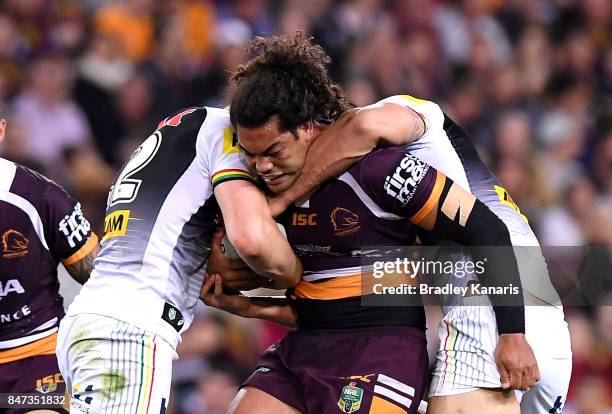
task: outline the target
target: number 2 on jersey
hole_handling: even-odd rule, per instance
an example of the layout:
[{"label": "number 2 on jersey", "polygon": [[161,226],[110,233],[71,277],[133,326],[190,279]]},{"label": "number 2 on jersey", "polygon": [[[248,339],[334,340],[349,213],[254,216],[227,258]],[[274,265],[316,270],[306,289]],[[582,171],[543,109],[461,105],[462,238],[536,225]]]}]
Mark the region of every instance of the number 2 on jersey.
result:
[{"label": "number 2 on jersey", "polygon": [[143,169],[153,158],[159,149],[162,139],[161,133],[157,130],[138,147],[120,172],[111,188],[107,204],[107,208],[111,207],[117,204],[124,203],[131,203],[136,197],[141,184],[142,180],[131,177]]}]

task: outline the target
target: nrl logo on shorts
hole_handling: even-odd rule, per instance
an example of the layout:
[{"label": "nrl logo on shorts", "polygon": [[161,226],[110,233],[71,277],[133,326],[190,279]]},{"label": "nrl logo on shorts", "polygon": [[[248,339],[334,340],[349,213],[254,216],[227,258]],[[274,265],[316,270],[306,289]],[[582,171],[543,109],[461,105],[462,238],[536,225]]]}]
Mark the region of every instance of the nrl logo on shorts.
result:
[{"label": "nrl logo on shorts", "polygon": [[185,322],[181,313],[179,309],[172,305],[167,302],[165,302],[161,317],[164,321],[168,322],[178,333]]},{"label": "nrl logo on shorts", "polygon": [[356,386],[356,382],[352,382],[343,388],[338,402],[338,406],[342,412],[349,414],[358,411],[361,406],[362,399],[363,395],[363,389]]},{"label": "nrl logo on shorts", "polygon": [[44,384],[39,387],[35,388],[39,393],[47,394],[48,393],[55,392],[57,388],[57,384]]}]

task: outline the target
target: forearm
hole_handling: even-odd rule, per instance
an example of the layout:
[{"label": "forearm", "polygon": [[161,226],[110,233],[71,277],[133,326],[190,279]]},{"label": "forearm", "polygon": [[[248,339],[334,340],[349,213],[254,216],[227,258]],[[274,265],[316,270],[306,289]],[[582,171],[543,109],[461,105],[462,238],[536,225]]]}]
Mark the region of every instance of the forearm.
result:
[{"label": "forearm", "polygon": [[222,184],[215,188],[215,194],[223,215],[227,236],[244,262],[261,276],[276,281],[275,288],[286,288],[297,284],[301,277],[302,269],[301,263],[294,254],[288,242],[283,236],[272,217],[266,199],[262,192],[253,185],[245,181],[232,181]]},{"label": "forearm", "polygon": [[319,184],[340,174],[373,150],[378,146],[401,145],[407,145],[419,138],[425,133],[425,124],[420,115],[411,109],[390,103],[381,103],[362,108],[357,108],[347,112],[333,124],[322,131],[318,137],[310,146],[302,172],[292,187],[281,196],[287,205],[313,190]]},{"label": "forearm", "polygon": [[[509,233],[505,225],[488,207],[478,200],[472,198],[473,204],[464,197],[467,193],[459,191],[455,184],[447,182],[441,198],[441,209],[437,212],[436,230],[449,239],[465,245],[471,246],[472,259],[477,262],[485,263],[485,272],[475,272],[481,284],[486,287],[498,288],[505,287],[516,287],[520,293],[516,295],[489,295],[496,317],[499,333],[525,333],[524,304],[521,281],[518,267]],[[453,200],[458,200],[463,209],[468,210],[466,219],[459,218],[459,222],[455,219],[456,214],[452,206]]]},{"label": "forearm", "polygon": [[297,328],[297,316],[293,308],[288,303],[287,299],[283,298],[265,298],[251,297],[248,313],[245,317],[254,318],[265,320],[290,328]]},{"label": "forearm", "polygon": [[224,293],[221,276],[217,274],[207,276],[201,291],[200,297],[206,305],[246,318],[256,318],[265,320],[280,324],[289,327],[297,327],[297,315],[289,304],[288,298],[260,297],[248,297],[240,294],[234,295]]},{"label": "forearm", "polygon": [[241,255],[246,264],[258,274],[265,278],[273,280],[273,287],[277,289],[283,289],[291,287],[298,283],[302,275],[302,265],[300,261],[294,253],[287,241],[279,231],[275,223],[262,223],[260,232],[257,233],[257,242],[252,243],[254,248],[243,255]]},{"label": "forearm", "polygon": [[82,285],[86,283],[89,278],[94,266],[94,261],[99,252],[101,248],[97,241],[96,244],[93,248],[89,253],[79,260],[73,263],[68,264],[64,263],[64,266],[67,271],[75,281]]},{"label": "forearm", "polygon": [[478,229],[479,236],[474,239],[475,245],[472,249],[473,258],[486,264],[487,271],[481,274],[476,273],[483,286],[494,287],[513,287],[518,290],[519,294],[489,295],[496,318],[499,334],[525,333],[524,300],[518,265],[507,229],[503,223],[481,203],[476,209],[481,210],[487,209],[487,216],[480,218],[482,222]]},{"label": "forearm", "polygon": [[297,180],[282,196],[288,202],[293,202],[314,189],[322,182],[338,175],[347,169],[371,151],[377,145],[377,137],[368,136],[360,132],[360,119],[357,108],[347,112],[333,124],[323,130],[310,146],[303,168]]}]

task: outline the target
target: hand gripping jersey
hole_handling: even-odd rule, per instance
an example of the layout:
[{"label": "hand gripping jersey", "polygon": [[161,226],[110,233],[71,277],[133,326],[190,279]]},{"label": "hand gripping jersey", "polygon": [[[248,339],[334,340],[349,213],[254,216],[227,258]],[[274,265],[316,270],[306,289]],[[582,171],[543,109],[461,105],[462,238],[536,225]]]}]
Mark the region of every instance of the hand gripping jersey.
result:
[{"label": "hand gripping jersey", "polygon": [[[519,268],[523,290],[537,299],[535,303],[560,305],[560,299],[548,276],[548,270],[537,239],[529,225],[527,217],[523,214],[497,178],[485,165],[480,158],[474,146],[463,129],[444,114],[437,104],[407,95],[398,95],[383,99],[381,103],[392,103],[412,109],[422,117],[426,125],[426,131],[423,136],[406,147],[411,153],[446,175],[465,190],[471,193],[497,215],[507,228]],[[445,299],[444,314],[460,300],[460,296],[452,296]],[[464,278],[453,278],[452,283],[457,286],[465,285],[476,277],[472,275]],[[438,277],[438,283],[444,284],[449,282]]]},{"label": "hand gripping jersey", "polygon": [[74,263],[90,253],[97,243],[97,236],[91,232],[90,223],[83,217],[80,204],[73,199],[59,186],[38,173],[4,159],[0,158],[0,364],[38,355],[53,354],[55,349],[55,339],[59,321],[63,316],[63,300],[58,292],[57,267],[60,261],[67,265]]},{"label": "hand gripping jersey", "polygon": [[236,179],[254,180],[240,154],[227,110],[206,107],[188,109],[163,121],[155,132],[145,140],[121,169],[109,193],[101,251],[95,262],[91,278],[69,308],[68,314],[93,313],[113,317],[162,336],[175,347],[180,339],[178,334],[189,327],[202,285],[218,208],[213,192],[214,187],[225,181]]}]

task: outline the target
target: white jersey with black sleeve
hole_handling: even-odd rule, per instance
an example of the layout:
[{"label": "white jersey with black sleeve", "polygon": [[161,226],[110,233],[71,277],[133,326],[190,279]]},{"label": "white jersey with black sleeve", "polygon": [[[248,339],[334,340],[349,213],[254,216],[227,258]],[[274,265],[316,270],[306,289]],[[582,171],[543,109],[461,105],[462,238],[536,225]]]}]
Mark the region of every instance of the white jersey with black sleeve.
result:
[{"label": "white jersey with black sleeve", "polygon": [[[545,260],[536,237],[529,225],[527,219],[492,172],[485,166],[464,130],[443,113],[438,104],[406,95],[398,95],[382,100],[412,109],[420,115],[426,126],[425,134],[407,147],[411,153],[443,173],[472,194],[496,214],[508,229],[525,296],[525,331],[526,337],[535,354],[542,379],[526,393],[516,392],[523,413],[560,412],[567,393],[572,365],[570,339],[559,297],[550,280]],[[487,296],[462,297],[458,295],[450,295],[442,298],[444,317],[438,326],[440,342],[430,388],[430,397],[463,394],[482,388],[499,388],[501,384],[495,360],[495,351],[498,335],[494,312]],[[454,286],[464,286],[476,276],[451,278]],[[450,282],[441,278],[436,283],[444,284]]]},{"label": "white jersey with black sleeve", "polygon": [[[504,188],[502,184],[481,160],[475,147],[463,129],[445,114],[436,103],[416,98],[409,95],[396,95],[384,99],[379,103],[392,103],[412,109],[420,115],[426,126],[424,135],[406,147],[411,153],[443,173],[486,205],[507,227],[519,268],[523,290],[533,297],[538,304],[548,304],[559,307],[561,302],[559,297],[549,278],[547,266],[538,241],[525,216]],[[445,313],[461,299],[456,295],[444,299],[444,309]],[[477,278],[476,277],[454,278],[450,282],[457,286]],[[526,297],[526,304],[534,302]],[[438,280],[442,284],[450,281]]]},{"label": "white jersey with black sleeve", "polygon": [[175,347],[180,340],[179,333],[187,329],[193,319],[193,311],[199,297],[219,208],[213,194],[214,187],[228,180],[255,180],[241,156],[234,131],[231,127],[228,110],[204,107],[187,109],[161,122],[157,130],[140,145],[120,171],[109,193],[101,251],[94,263],[92,275],[68,310],[68,315],[91,313],[112,317],[161,336]]}]

